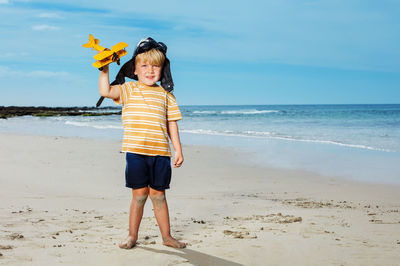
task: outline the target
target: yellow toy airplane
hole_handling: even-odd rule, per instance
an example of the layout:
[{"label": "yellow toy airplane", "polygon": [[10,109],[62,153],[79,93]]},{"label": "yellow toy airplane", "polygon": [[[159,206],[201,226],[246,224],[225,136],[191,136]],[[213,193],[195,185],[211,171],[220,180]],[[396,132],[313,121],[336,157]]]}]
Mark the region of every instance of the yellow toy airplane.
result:
[{"label": "yellow toy airplane", "polygon": [[92,64],[92,65],[100,70],[102,70],[103,66],[105,66],[113,62],[117,62],[118,66],[120,63],[120,58],[128,53],[125,49],[128,45],[127,43],[123,42],[121,42],[111,47],[111,49],[105,48],[99,45],[99,41],[98,39],[94,39],[93,35],[89,34],[89,42],[85,44],[81,45],[84,47],[87,48],[92,48],[92,50],[102,51],[93,57],[97,61]]}]

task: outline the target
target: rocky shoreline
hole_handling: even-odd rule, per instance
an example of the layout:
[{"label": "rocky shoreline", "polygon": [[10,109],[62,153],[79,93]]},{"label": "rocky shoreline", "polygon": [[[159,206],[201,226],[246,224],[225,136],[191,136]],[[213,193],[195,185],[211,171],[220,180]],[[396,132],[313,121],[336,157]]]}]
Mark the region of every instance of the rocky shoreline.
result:
[{"label": "rocky shoreline", "polygon": [[0,119],[5,119],[17,116],[35,116],[39,117],[60,116],[95,116],[114,115],[121,114],[121,109],[118,107],[103,107],[99,108],[93,107],[44,107],[42,106],[36,107],[4,106],[0,106]]}]

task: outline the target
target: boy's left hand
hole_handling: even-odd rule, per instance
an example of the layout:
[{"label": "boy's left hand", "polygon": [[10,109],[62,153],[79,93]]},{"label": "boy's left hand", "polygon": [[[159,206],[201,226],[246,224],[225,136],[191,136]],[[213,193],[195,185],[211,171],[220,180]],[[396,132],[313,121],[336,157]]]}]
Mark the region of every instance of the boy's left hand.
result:
[{"label": "boy's left hand", "polygon": [[174,168],[180,167],[182,164],[184,160],[183,155],[181,152],[176,152],[175,151],[174,162],[173,161]]}]

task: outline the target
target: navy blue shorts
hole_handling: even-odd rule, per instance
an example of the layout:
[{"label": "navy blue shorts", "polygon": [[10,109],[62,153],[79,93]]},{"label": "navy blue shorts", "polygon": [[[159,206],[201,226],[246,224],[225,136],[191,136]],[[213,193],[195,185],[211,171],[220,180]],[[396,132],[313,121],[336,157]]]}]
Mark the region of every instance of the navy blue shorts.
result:
[{"label": "navy blue shorts", "polygon": [[169,185],[171,180],[171,170],[170,157],[166,156],[150,156],[126,152],[126,169],[125,173],[126,187],[133,188],[131,189],[141,188],[149,186],[154,189],[158,190],[162,190],[169,189]]}]

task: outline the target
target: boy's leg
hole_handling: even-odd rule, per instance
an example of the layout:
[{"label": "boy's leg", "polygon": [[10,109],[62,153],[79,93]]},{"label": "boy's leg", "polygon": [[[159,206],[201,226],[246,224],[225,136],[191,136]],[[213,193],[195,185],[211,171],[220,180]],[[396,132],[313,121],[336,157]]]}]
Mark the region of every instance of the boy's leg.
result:
[{"label": "boy's leg", "polygon": [[130,207],[129,224],[129,234],[125,241],[121,242],[119,245],[120,248],[129,249],[134,247],[136,243],[138,236],[138,232],[143,213],[144,206],[149,193],[149,187],[143,187],[145,188],[132,189],[132,199]]},{"label": "boy's leg", "polygon": [[153,204],[154,213],[159,226],[163,241],[164,245],[173,247],[178,248],[183,248],[186,246],[185,243],[178,241],[171,236],[170,231],[170,225],[168,207],[165,195],[165,190],[157,190],[150,188],[149,193],[151,199]]}]

